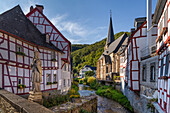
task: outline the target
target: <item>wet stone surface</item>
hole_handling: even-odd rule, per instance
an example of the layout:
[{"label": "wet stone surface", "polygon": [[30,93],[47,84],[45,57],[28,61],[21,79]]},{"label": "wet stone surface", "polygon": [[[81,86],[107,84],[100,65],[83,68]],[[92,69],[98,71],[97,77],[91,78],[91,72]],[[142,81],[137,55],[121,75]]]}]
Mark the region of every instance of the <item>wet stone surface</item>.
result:
[{"label": "wet stone surface", "polygon": [[[107,99],[107,98],[96,95],[97,97],[97,112],[100,113],[129,113],[125,108],[118,103],[110,99]],[[88,85],[87,87],[85,84],[85,86],[81,84],[79,84],[79,90],[80,96],[88,96],[96,93],[95,92],[95,91],[90,89]]]},{"label": "wet stone surface", "polygon": [[0,109],[0,113],[5,113],[1,107]]}]

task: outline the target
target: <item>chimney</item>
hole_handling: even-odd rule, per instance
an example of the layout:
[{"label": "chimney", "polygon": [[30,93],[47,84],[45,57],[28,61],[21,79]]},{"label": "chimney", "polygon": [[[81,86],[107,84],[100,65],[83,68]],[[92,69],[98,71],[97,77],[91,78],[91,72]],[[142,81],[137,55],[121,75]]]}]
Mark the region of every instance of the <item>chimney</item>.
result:
[{"label": "chimney", "polygon": [[33,6],[30,7],[30,13],[33,9]]},{"label": "chimney", "polygon": [[147,0],[147,45],[148,47],[150,43],[149,42],[149,41],[151,37],[151,32],[152,34],[151,30],[148,30],[151,28],[152,18],[152,0]]},{"label": "chimney", "polygon": [[131,33],[132,35],[135,30],[135,28],[131,28]]},{"label": "chimney", "polygon": [[36,5],[36,7],[39,11],[43,13],[43,9],[44,9],[43,5]]}]

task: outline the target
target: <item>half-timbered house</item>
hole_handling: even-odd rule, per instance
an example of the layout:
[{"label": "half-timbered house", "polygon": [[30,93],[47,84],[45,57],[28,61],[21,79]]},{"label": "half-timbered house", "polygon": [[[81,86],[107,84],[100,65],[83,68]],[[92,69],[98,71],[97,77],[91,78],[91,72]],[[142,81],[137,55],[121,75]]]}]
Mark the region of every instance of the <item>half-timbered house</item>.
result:
[{"label": "half-timbered house", "polygon": [[[126,95],[133,106],[135,110],[136,109],[140,111],[143,110],[143,112],[150,112],[147,108],[147,104],[151,98],[157,98],[157,91],[158,63],[158,57],[156,54],[156,42],[155,44],[157,33],[157,25],[155,25],[151,26],[152,18],[152,0],[147,0],[147,18],[145,17],[136,18],[134,24],[135,29],[131,29],[131,34],[129,39],[129,43],[127,49],[127,55],[126,84],[125,90],[124,94]],[[136,104],[138,103],[143,103],[141,104]],[[138,98],[140,99],[135,99]]]},{"label": "half-timbered house", "polygon": [[[56,33],[63,43],[66,41],[67,48],[63,44],[59,44],[66,49],[59,48],[50,41],[51,35],[49,32],[41,32],[41,30],[36,28],[37,25],[33,24],[24,14],[19,5],[5,12],[0,15],[0,87],[16,94],[21,94],[19,95],[27,94],[30,90],[32,85],[30,80],[31,76],[31,63],[34,56],[34,51],[39,51],[39,57],[42,63],[42,76],[41,89],[42,91],[55,90],[67,91],[71,85],[71,79],[70,54],[70,43],[59,31]],[[36,11],[40,12],[42,10],[35,8]],[[49,30],[47,26],[46,26],[44,31]],[[47,21],[43,20],[44,21],[47,23]]]},{"label": "half-timbered house", "polygon": [[157,30],[158,32],[156,41],[157,45],[157,52],[159,56],[159,63],[158,80],[158,104],[154,104],[155,107],[157,111],[162,112],[169,113],[170,111],[170,72],[169,67],[170,57],[169,53],[170,53],[170,33],[170,22],[169,24],[170,16],[170,10],[169,6],[170,4],[170,0],[158,0],[153,19],[153,24],[157,24],[158,26]]}]

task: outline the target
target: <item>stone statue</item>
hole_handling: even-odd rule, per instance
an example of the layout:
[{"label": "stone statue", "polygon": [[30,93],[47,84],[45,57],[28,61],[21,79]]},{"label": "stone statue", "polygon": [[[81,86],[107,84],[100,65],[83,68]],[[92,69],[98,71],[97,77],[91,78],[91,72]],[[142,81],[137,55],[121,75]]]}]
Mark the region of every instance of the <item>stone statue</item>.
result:
[{"label": "stone statue", "polygon": [[39,58],[39,52],[37,51],[34,52],[34,57],[31,65],[32,71],[31,79],[32,85],[32,90],[34,93],[37,92],[41,92],[41,88],[42,74],[42,67],[41,60]]}]

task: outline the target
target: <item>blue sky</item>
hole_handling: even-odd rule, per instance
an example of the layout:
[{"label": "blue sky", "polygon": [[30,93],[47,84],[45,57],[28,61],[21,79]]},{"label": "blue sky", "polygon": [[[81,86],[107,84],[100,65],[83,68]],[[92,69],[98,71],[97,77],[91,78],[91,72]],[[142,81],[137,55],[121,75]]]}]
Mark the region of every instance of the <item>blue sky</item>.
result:
[{"label": "blue sky", "polygon": [[[146,16],[146,0],[1,0],[0,7],[0,13],[2,13],[7,10],[19,4],[26,15],[29,11],[29,9],[32,4],[35,8],[35,4],[43,5],[44,7],[44,13],[67,39],[69,39],[72,43],[89,44],[99,41],[106,37],[107,37],[107,33],[109,25],[110,10],[112,10],[112,17],[113,21],[114,33],[117,33],[121,31],[128,31],[129,33],[130,29],[134,26],[134,19],[138,17],[141,17]],[[157,0],[152,0],[153,9],[153,13],[154,12],[156,5]]]}]

